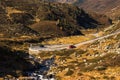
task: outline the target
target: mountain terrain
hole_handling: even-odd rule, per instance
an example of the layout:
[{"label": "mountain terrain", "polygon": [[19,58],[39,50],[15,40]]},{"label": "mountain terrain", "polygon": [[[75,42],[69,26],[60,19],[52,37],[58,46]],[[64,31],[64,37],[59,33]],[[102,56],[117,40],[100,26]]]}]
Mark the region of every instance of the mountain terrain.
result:
[{"label": "mountain terrain", "polygon": [[63,3],[67,3],[79,6],[81,8],[85,9],[87,11],[91,11],[96,12],[101,14],[105,14],[104,13],[110,17],[114,19],[118,19],[120,14],[120,11],[119,13],[120,5],[119,7],[120,3],[120,0],[71,0],[73,1],[69,0],[47,0],[49,1],[53,1]]},{"label": "mountain terrain", "polygon": [[[77,2],[77,0],[46,0],[44,1],[54,2],[67,3],[71,4]],[[81,2],[82,0],[79,1]]]},{"label": "mountain terrain", "polygon": [[[34,77],[40,79],[40,76],[45,76],[50,74],[52,78],[53,76],[57,80],[87,80],[120,80],[119,74],[120,70],[120,34],[115,34],[113,33],[120,32],[119,8],[118,3],[119,5],[119,0],[114,1],[112,0],[103,0],[105,1],[100,0],[94,1],[96,0],[59,0],[59,3],[57,2],[58,0],[47,0],[1,0],[0,3],[0,78],[6,78],[13,80],[16,78],[24,77],[21,80],[28,78]],[[76,44],[79,44],[99,38],[110,34],[114,35],[91,42],[84,45],[78,46],[75,47]],[[58,50],[52,51],[46,50],[46,46],[50,46],[50,49],[56,46]],[[35,48],[35,54],[28,53],[31,47]],[[59,49],[61,45],[69,45],[65,49],[61,50]],[[47,51],[42,51],[39,49],[44,49]],[[105,7],[108,3],[110,4]],[[103,7],[99,6],[103,5]]]},{"label": "mountain terrain", "polygon": [[8,76],[12,75],[10,76],[18,77],[22,75],[24,75],[24,71],[26,70],[33,69],[38,63],[32,60],[26,58],[30,55],[28,54],[23,51],[15,51],[10,48],[12,47],[6,46],[6,44],[2,42],[0,42],[0,78],[3,77]]},{"label": "mountain terrain", "polygon": [[93,10],[98,12],[102,12],[100,13],[108,11],[114,8],[119,6],[120,0],[115,0],[117,1],[111,0],[96,0],[98,1],[94,0],[49,0],[47,1],[54,2],[67,3],[75,4],[83,8],[88,10],[92,10],[93,12]]},{"label": "mountain terrain", "polygon": [[[38,35],[53,36],[60,36],[77,35],[82,34],[81,31],[81,29],[89,29],[100,28],[111,24],[113,22],[106,16],[93,13],[86,13],[83,9],[77,8],[79,7],[73,6],[68,4],[54,3],[43,2],[38,0],[32,1],[25,0],[21,1],[17,0],[18,1],[10,0],[2,0],[1,3],[0,10],[1,8],[0,19],[1,25],[3,25],[7,26],[5,27],[3,27],[1,26],[1,30],[5,32],[3,34],[4,35],[10,36],[9,35],[13,34],[13,36],[17,35],[19,36],[24,34],[26,36],[33,34],[34,35]],[[7,30],[4,31],[4,28],[9,30]],[[19,31],[16,29],[19,28]],[[9,26],[7,25],[11,25],[11,27]],[[7,32],[7,31],[10,31],[8,33]],[[9,28],[6,28],[8,26]],[[94,16],[92,15],[95,14]],[[11,30],[9,29],[10,28],[11,28]],[[13,33],[15,32],[16,34]],[[10,33],[12,34],[7,34]],[[2,35],[2,31],[1,34]],[[26,29],[23,29],[24,28]]]},{"label": "mountain terrain", "polygon": [[[49,40],[44,42],[46,44],[50,44],[52,45],[61,43],[66,44],[76,44],[80,42],[80,44],[85,42],[90,40],[93,40],[105,35],[109,35],[115,32],[119,32],[119,34],[117,34],[98,40],[83,45],[79,45],[77,48],[73,49],[66,49],[58,51],[41,51],[40,53],[36,54],[35,53],[36,57],[49,58],[49,56],[55,55],[55,63],[58,65],[55,67],[53,66],[50,71],[51,72],[55,72],[57,80],[67,80],[65,79],[72,80],[79,80],[77,79],[90,80],[94,79],[101,80],[118,80],[120,79],[119,75],[120,67],[119,61],[120,62],[119,58],[120,56],[120,21],[118,20],[111,25],[105,28],[105,29],[94,34],[91,34],[85,36],[76,36],[66,37],[54,39]],[[83,40],[83,41],[81,43],[81,40]],[[92,37],[91,39],[91,35],[92,35]],[[84,41],[83,39],[85,39]],[[97,35],[99,36],[96,36]],[[45,53],[47,54],[44,54]],[[112,73],[114,74],[111,74]]]},{"label": "mountain terrain", "polygon": [[[120,6],[120,0],[114,0],[116,1],[112,0],[83,0],[83,3],[76,2],[76,5],[78,3],[78,7],[79,5],[80,7],[85,9],[88,10],[97,12],[103,14],[101,13],[105,14],[104,13],[110,17],[114,19],[118,19],[120,16],[117,14],[120,14],[119,10],[120,8],[119,4]],[[114,11],[117,10],[116,12]]]}]

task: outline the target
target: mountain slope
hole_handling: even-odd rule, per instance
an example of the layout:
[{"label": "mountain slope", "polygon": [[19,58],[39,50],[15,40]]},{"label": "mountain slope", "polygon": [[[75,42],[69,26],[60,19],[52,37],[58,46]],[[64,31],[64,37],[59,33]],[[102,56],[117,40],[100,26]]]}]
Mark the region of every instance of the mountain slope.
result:
[{"label": "mountain slope", "polygon": [[17,36],[15,37],[22,36],[26,36],[24,35],[28,36],[33,35],[38,35],[38,33],[37,32],[33,30],[26,26],[28,25],[25,25],[25,19],[27,22],[30,21],[26,19],[25,18],[24,16],[24,20],[20,20],[23,21],[20,23],[18,22],[19,20],[15,19],[19,17],[14,15],[17,15],[15,14],[13,15],[16,17],[10,17],[10,15],[8,15],[7,9],[1,5],[0,8],[0,35],[3,35],[1,36],[0,37],[13,37]]},{"label": "mountain slope", "polygon": [[[71,4],[77,1],[78,0],[46,0],[44,1],[54,2],[67,3]],[[83,0],[79,0],[81,1]]]},{"label": "mountain slope", "polygon": [[[120,5],[119,7],[120,3],[120,0],[71,0],[73,1],[69,0],[55,0],[55,2],[68,3],[76,5],[80,7],[81,8],[85,9],[87,11],[91,11],[100,13],[104,14],[102,13],[106,13],[106,15],[110,16],[112,18],[117,18],[118,20],[119,16],[120,12],[119,13]],[[52,1],[54,0],[50,0],[48,1]]]},{"label": "mountain slope", "polygon": [[[87,13],[83,10],[75,6],[69,5],[70,4],[53,3],[45,2],[37,0],[16,0],[18,1],[11,0],[4,0],[6,1],[2,1],[1,9],[3,9],[5,14],[4,15],[9,23],[16,24],[21,24],[25,26],[23,27],[28,27],[28,26],[38,33],[44,35],[46,31],[44,30],[49,27],[49,30],[47,34],[45,35],[57,36],[62,36],[75,35],[82,34],[80,30],[83,29],[91,29],[98,28],[109,25],[111,23],[110,19],[105,16],[102,16],[98,14],[97,13],[95,17],[94,15],[93,17],[94,13],[88,14],[90,13]],[[55,22],[54,24],[50,22],[48,21],[52,21]],[[41,31],[41,28],[45,28],[43,29]],[[45,22],[49,22],[47,23],[43,23]],[[52,26],[48,26],[50,25],[54,25]],[[1,14],[3,15],[2,12]],[[5,19],[4,17],[2,18]],[[101,21],[104,20],[106,21]],[[56,30],[55,32],[53,31]],[[1,20],[3,21],[5,20]],[[48,24],[47,26],[46,24]],[[25,28],[24,30],[26,30]],[[97,18],[98,17],[100,18]],[[41,25],[42,23],[42,26]],[[38,27],[39,26],[41,27]],[[52,32],[52,35],[51,34]]]},{"label": "mountain slope", "polygon": [[107,14],[111,19],[116,20],[120,20],[120,6],[114,8],[108,12],[106,12],[106,16]]},{"label": "mountain slope", "polygon": [[[83,9],[93,10],[99,12],[105,12],[110,10],[118,6],[119,6],[120,0],[114,0],[116,1],[112,0],[91,0],[93,1],[89,0],[84,0],[82,4],[81,4],[78,6],[85,8]],[[79,4],[79,3],[78,2],[78,4]]]},{"label": "mountain slope", "polygon": [[104,13],[108,16],[113,19],[119,19],[120,15],[119,17],[120,13],[119,11],[120,9],[120,5],[119,7],[120,3],[120,0],[91,0],[93,1],[89,0],[84,0],[84,2],[79,4],[80,3],[76,4],[82,8],[86,9],[87,10],[94,11],[100,13]]},{"label": "mountain slope", "polygon": [[112,0],[47,0],[49,1],[56,2],[65,3],[69,3],[77,5],[83,8],[88,10],[92,10],[93,12],[93,10],[99,12],[105,12],[110,10],[120,5],[120,0],[114,0],[116,1]]},{"label": "mountain slope", "polygon": [[24,71],[24,70],[33,69],[36,65],[37,63],[31,60],[25,58],[29,55],[21,51],[12,51],[11,48],[8,47],[4,44],[0,42],[1,46],[0,44],[0,77],[4,77],[8,75],[10,75],[16,77],[23,75]]}]

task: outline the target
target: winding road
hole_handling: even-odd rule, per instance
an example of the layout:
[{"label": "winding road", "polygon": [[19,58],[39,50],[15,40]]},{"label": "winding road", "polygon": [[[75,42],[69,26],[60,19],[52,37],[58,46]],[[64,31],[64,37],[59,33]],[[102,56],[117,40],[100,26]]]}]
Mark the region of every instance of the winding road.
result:
[{"label": "winding road", "polygon": [[107,38],[111,36],[116,35],[120,33],[120,30],[116,31],[116,32],[103,36],[90,40],[76,44],[75,45],[76,47],[90,43],[91,43],[95,41]]},{"label": "winding road", "polygon": [[[69,46],[73,44],[63,44],[61,45],[45,45],[44,47],[34,46],[29,47],[29,52],[30,54],[39,53],[41,51],[57,51],[65,49],[69,49]],[[95,41],[107,38],[111,36],[116,35],[120,33],[120,30],[118,30],[110,34],[104,36],[98,37],[94,39],[82,42],[79,43],[74,45],[76,48],[82,45],[83,45],[94,42]]]}]

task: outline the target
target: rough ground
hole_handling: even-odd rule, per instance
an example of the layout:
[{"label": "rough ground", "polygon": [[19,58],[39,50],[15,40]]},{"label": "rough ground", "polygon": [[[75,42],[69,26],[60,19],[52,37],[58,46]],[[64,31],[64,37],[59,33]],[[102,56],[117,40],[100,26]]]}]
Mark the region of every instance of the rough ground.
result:
[{"label": "rough ground", "polygon": [[[1,0],[0,5],[0,77],[26,77],[37,76],[46,75],[50,74],[55,75],[56,80],[75,80],[80,79],[84,80],[88,79],[107,80],[119,80],[120,73],[120,59],[119,61],[120,55],[120,35],[118,31],[120,30],[119,21],[112,21],[108,17],[104,15],[100,15],[96,13],[86,13],[84,10],[72,5],[68,4],[54,3],[42,2],[39,0]],[[44,46],[53,50],[49,52],[47,48],[46,51],[41,51],[37,54],[31,54],[33,55],[28,54],[30,45],[31,44],[35,45],[48,44]],[[68,49],[69,45],[79,43],[79,41],[82,43],[75,45],[78,46],[76,49]],[[28,76],[28,74],[23,72],[28,72],[31,74]],[[50,46],[49,44],[53,44],[55,45]],[[78,36],[71,36],[73,35],[80,35]],[[63,45],[57,45],[61,43]],[[83,43],[82,41],[87,41]],[[43,47],[39,49],[44,49]],[[41,70],[42,72],[44,74],[41,74]],[[66,36],[68,37],[61,37]],[[67,49],[63,49],[66,48],[67,46]]]},{"label": "rough ground", "polygon": [[[38,54],[35,54],[35,56],[43,59],[49,58],[49,56],[56,56],[55,59],[56,66],[51,67],[50,72],[48,73],[52,73],[56,74],[57,78],[57,80],[64,80],[68,79],[69,80],[79,80],[77,79],[88,80],[94,79],[101,80],[119,80],[120,78],[120,73],[119,75],[120,67],[119,63],[120,61],[119,59],[120,55],[120,35],[119,26],[115,26],[116,28],[110,28],[111,26],[103,30],[105,31],[103,35],[103,36],[97,38],[86,42],[81,43],[77,46],[80,46],[76,49],[68,49],[57,51],[42,51]],[[114,29],[115,32],[113,32],[113,29]],[[109,35],[108,33],[109,31]],[[112,32],[114,33],[111,33]],[[81,45],[82,44],[84,45]]]}]

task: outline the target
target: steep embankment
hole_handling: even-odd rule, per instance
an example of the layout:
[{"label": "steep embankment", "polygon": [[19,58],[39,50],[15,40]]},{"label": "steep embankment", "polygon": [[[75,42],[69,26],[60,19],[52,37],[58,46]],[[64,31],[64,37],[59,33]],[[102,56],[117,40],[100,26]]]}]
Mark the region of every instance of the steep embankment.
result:
[{"label": "steep embankment", "polygon": [[15,76],[15,77],[24,75],[24,71],[27,70],[31,69],[35,67],[37,63],[27,58],[28,56],[29,55],[21,51],[12,51],[9,47],[5,46],[6,45],[0,42],[0,77],[4,77],[8,75]]}]

